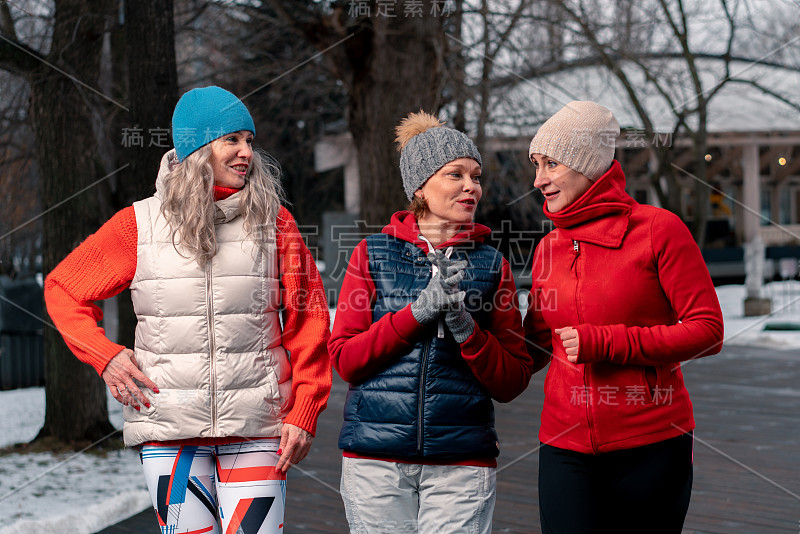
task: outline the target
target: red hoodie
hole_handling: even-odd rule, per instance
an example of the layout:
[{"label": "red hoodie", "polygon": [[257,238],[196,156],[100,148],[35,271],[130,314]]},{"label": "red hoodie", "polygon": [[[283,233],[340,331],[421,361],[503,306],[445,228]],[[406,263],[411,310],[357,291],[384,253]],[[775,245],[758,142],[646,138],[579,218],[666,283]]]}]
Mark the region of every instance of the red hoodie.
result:
[{"label": "red hoodie", "polygon": [[[328,346],[333,366],[345,381],[356,382],[387,366],[397,357],[408,352],[419,337],[429,331],[415,320],[408,305],[397,313],[389,313],[373,324],[372,307],[376,293],[374,284],[369,272],[366,241],[361,241],[354,251],[341,289],[331,337]],[[533,362],[525,350],[515,283],[507,260],[503,258],[502,275],[497,294],[508,295],[508,305],[495,306],[490,315],[490,325],[485,331],[476,324],[472,335],[460,345],[462,355],[477,378],[493,398],[501,402],[508,402],[520,394],[528,385],[532,372]],[[414,215],[408,211],[396,212],[382,232],[415,244],[427,254],[429,246],[419,237],[420,233]],[[440,249],[466,242],[482,242],[491,231],[486,226],[475,224],[435,248]]]},{"label": "red hoodie", "polygon": [[[625,193],[625,177],[617,161],[575,203],[556,213],[545,212],[557,228],[538,245],[535,253],[529,309],[524,321],[528,349],[540,368],[552,361],[545,380],[545,396],[539,440],[556,447],[592,454],[646,445],[680,435],[695,428],[692,410],[679,362],[720,352],[723,335],[722,315],[714,288],[699,249],[682,220],[667,210],[639,204]],[[578,364],[569,362],[556,328],[575,326],[579,340]]]}]

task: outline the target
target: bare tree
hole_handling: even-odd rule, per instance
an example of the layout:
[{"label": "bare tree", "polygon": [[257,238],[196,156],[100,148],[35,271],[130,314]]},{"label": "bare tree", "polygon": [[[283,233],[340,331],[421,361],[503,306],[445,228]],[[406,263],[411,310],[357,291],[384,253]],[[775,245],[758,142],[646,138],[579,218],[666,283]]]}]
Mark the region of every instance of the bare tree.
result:
[{"label": "bare tree", "polygon": [[[97,95],[90,89],[97,86],[103,38],[113,6],[111,0],[59,0],[55,5],[49,53],[39,52],[18,39],[8,5],[3,1],[3,38],[0,42],[0,67],[25,79],[30,87],[30,120],[34,130],[44,213],[43,267],[46,273],[98,226],[97,190],[90,187],[106,174],[98,161],[93,112],[98,106]],[[105,386],[92,368],[81,363],[68,350],[58,332],[51,328],[45,328],[46,412],[44,425],[37,439],[51,436],[64,441],[96,440],[114,430],[108,420]]]},{"label": "bare tree", "polygon": [[[691,175],[695,184],[706,182],[706,161],[710,106],[731,84],[746,84],[790,108],[800,109],[800,102],[791,90],[780,91],[759,81],[760,67],[799,72],[791,50],[797,51],[796,36],[798,6],[785,6],[781,11],[794,14],[782,17],[790,23],[774,24],[768,28],[758,22],[751,2],[722,0],[712,2],[694,2],[687,0],[649,0],[644,2],[584,0],[546,0],[535,6],[551,36],[558,35],[559,54],[538,54],[531,50],[528,66],[511,75],[495,77],[490,83],[500,91],[518,83],[519,78],[549,81],[567,97],[581,88],[567,86],[576,77],[567,75],[589,70],[587,90],[598,92],[609,82],[594,69],[601,66],[611,78],[620,98],[627,102],[649,138],[665,133],[672,139],[689,138],[692,143],[692,155],[688,165],[676,165],[674,147],[663,144],[650,146],[656,163],[649,171],[650,181],[662,205],[683,217],[680,177]],[[704,242],[708,209],[708,187],[693,187],[692,228],[697,243]],[[664,111],[670,116],[670,131],[664,132]]]},{"label": "bare tree", "polygon": [[180,66],[187,84],[215,84],[225,87],[241,97],[253,116],[257,130],[255,143],[280,161],[287,196],[294,214],[304,227],[304,232],[312,247],[316,238],[311,226],[321,223],[322,210],[342,210],[344,206],[342,191],[342,172],[316,173],[314,165],[314,144],[323,136],[344,129],[347,98],[343,85],[332,72],[327,61],[304,35],[286,29],[286,24],[268,2],[233,4],[226,2],[207,0],[200,10],[196,1],[190,10],[180,2],[177,17]]},{"label": "bare tree", "polygon": [[[175,51],[174,0],[150,0],[146,2],[121,0],[124,8],[124,22],[115,31],[122,42],[112,56],[113,82],[118,94],[128,103],[129,112],[121,113],[118,107],[106,104],[108,123],[117,126],[107,137],[115,145],[109,150],[118,156],[115,168],[123,168],[115,182],[116,187],[111,193],[109,207],[119,209],[148,196],[152,193],[161,158],[171,144],[169,133],[171,118],[178,96],[178,80]],[[133,346],[136,322],[129,290],[125,289],[117,301],[118,319],[118,342],[129,347]],[[129,132],[140,132],[142,143],[131,143]]]},{"label": "bare tree", "polygon": [[[24,83],[30,102],[19,120],[32,125],[34,149],[29,142],[16,151],[36,158],[43,213],[43,271],[47,273],[105,220],[109,213],[109,181],[120,172],[135,166],[135,172],[121,180],[117,200],[125,205],[142,196],[143,184],[152,185],[161,151],[132,150],[116,161],[113,138],[119,139],[110,125],[114,116],[125,115],[131,126],[163,125],[171,114],[177,91],[171,28],[172,0],[158,0],[143,6],[127,1],[126,15],[135,25],[126,37],[129,52],[126,70],[131,87],[130,107],[120,103],[128,93],[123,80],[108,79],[108,47],[104,47],[112,32],[118,0],[56,0],[53,12],[13,12],[7,1],[0,2],[0,68]],[[46,404],[45,423],[36,439],[51,437],[67,442],[95,441],[114,431],[108,420],[106,387],[95,371],[75,358],[54,328],[45,328],[45,378]],[[15,30],[33,20],[38,31],[33,33],[31,23],[23,35]],[[4,169],[11,169],[14,162],[4,157]],[[116,67],[125,61],[124,50],[117,58]]]},{"label": "bare tree", "polygon": [[3,96],[0,108],[0,188],[4,193],[4,203],[3,216],[0,220],[0,274],[13,278],[30,277],[41,270],[41,220],[34,216],[41,212],[35,152],[33,148],[33,133],[27,123],[24,111],[29,97],[28,85],[21,78],[0,70],[0,92]]},{"label": "bare tree", "polygon": [[436,113],[441,105],[446,42],[444,33],[445,5],[441,0],[382,2],[325,2],[313,3],[296,0],[288,1],[274,0],[269,4],[283,20],[318,49],[344,87],[347,94],[347,123],[357,150],[360,179],[361,217],[371,224],[383,224],[393,211],[403,206],[397,200],[403,198],[397,153],[393,142],[394,128],[402,117],[421,108]]},{"label": "bare tree", "polygon": [[449,48],[447,85],[445,91],[445,114],[450,114],[455,126],[472,134],[483,158],[482,188],[484,193],[475,218],[493,228],[492,244],[502,251],[518,269],[529,262],[535,236],[543,218],[541,200],[532,192],[533,172],[525,151],[516,146],[503,146],[503,136],[531,131],[536,118],[529,116],[520,121],[516,114],[525,114],[507,99],[511,89],[526,81],[520,77],[509,78],[502,90],[496,90],[494,80],[516,72],[525,65],[524,52],[531,40],[526,29],[532,25],[535,1],[496,2],[487,0],[465,0],[456,3],[456,14],[447,35]]}]

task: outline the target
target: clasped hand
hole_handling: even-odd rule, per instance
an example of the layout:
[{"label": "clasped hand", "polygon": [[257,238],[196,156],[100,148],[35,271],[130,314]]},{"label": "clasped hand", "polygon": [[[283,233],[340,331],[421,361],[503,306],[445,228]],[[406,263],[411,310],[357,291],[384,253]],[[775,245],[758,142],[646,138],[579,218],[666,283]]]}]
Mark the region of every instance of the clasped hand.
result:
[{"label": "clasped hand", "polygon": [[466,293],[458,289],[458,284],[463,280],[468,262],[463,260],[457,261],[446,257],[440,250],[428,254],[428,259],[436,268],[437,272],[431,279],[428,285],[420,294],[418,298],[411,306],[411,310],[416,320],[422,324],[429,324],[444,315],[445,322],[457,342],[461,343],[471,335],[474,329],[474,322],[466,310],[464,302]]},{"label": "clasped hand", "polygon": [[441,251],[428,253],[428,260],[436,266],[438,271],[434,274],[426,287],[411,305],[411,313],[420,324],[430,324],[440,317],[443,313],[463,302],[466,294],[458,289],[458,285],[465,275],[466,261],[455,262],[445,257]]},{"label": "clasped hand", "polygon": [[580,351],[580,342],[578,332],[573,326],[567,326],[569,327],[559,328],[554,330],[555,334],[560,336],[564,348],[568,359],[571,363],[577,363]]}]

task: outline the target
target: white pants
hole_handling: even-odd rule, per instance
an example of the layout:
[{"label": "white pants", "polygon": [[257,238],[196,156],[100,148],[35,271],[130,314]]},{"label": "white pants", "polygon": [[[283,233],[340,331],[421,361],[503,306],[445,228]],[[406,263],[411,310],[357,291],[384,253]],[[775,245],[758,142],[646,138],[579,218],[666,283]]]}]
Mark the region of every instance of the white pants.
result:
[{"label": "white pants", "polygon": [[218,446],[174,446],[144,445],[140,452],[143,468],[162,534],[173,534],[190,532],[216,534],[235,532],[274,534],[283,532],[285,500],[285,474],[274,472],[278,458],[276,452],[281,438],[251,440]]},{"label": "white pants", "polygon": [[341,492],[350,529],[352,534],[414,533],[429,534],[490,534],[496,493],[496,469],[487,467],[408,464],[376,460],[344,457],[342,465]]}]

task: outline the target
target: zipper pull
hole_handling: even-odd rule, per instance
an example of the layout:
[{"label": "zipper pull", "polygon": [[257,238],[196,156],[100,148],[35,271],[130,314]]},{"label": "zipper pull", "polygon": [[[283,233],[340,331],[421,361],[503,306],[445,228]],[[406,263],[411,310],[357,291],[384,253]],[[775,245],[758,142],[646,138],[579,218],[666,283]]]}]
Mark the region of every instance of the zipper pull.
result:
[{"label": "zipper pull", "polygon": [[570,269],[574,269],[578,256],[580,255],[580,251],[579,242],[575,240],[573,240],[573,245],[574,255]]}]

